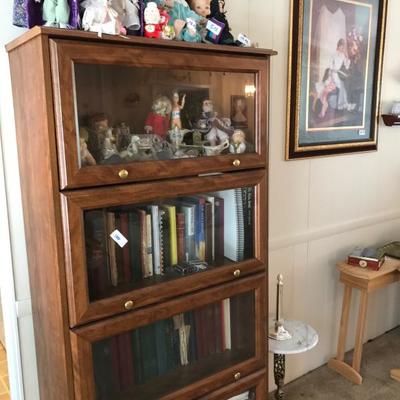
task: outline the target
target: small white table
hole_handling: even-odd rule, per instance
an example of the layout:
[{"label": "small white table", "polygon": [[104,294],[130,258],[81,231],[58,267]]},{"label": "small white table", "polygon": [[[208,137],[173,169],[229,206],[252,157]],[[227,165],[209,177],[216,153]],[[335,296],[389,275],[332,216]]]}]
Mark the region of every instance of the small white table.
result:
[{"label": "small white table", "polygon": [[286,320],[284,323],[284,327],[292,336],[291,340],[280,341],[269,339],[269,351],[274,354],[274,374],[275,384],[277,385],[277,389],[275,393],[275,398],[278,400],[284,400],[284,393],[283,389],[285,373],[285,357],[286,355],[303,353],[311,349],[317,345],[318,341],[318,334],[313,328],[304,322],[293,320]]}]

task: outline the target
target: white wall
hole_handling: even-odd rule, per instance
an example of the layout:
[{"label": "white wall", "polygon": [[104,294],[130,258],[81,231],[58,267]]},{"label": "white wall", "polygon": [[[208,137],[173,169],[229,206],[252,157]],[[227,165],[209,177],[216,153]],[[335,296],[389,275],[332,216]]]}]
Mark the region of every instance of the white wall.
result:
[{"label": "white wall", "polygon": [[[227,0],[228,16],[236,31],[246,33],[262,47],[272,48],[280,52],[272,61],[271,102],[270,179],[270,261],[271,301],[273,297],[275,277],[279,271],[284,273],[286,282],[284,310],[286,317],[305,320],[317,329],[321,339],[318,347],[307,354],[289,358],[287,364],[287,378],[291,380],[324,363],[335,353],[340,313],[342,291],[334,263],[343,258],[350,249],[359,244],[372,245],[400,238],[400,159],[399,155],[400,137],[399,128],[380,127],[379,152],[323,158],[303,161],[284,162],[284,149],[288,40],[289,0]],[[15,133],[7,57],[3,45],[22,32],[11,26],[12,0],[5,0],[0,15],[0,118],[8,200],[14,275],[10,272],[7,277],[15,289],[7,297],[7,301],[16,296],[7,308],[10,337],[16,337],[12,324],[14,316],[20,338],[21,358],[27,400],[40,399],[38,395],[29,289],[18,173]],[[390,0],[382,99],[384,110],[388,109],[392,100],[399,99],[400,85],[400,58],[398,50],[399,24],[396,25],[396,16],[400,15],[400,1]],[[374,337],[400,323],[398,286],[372,294],[370,299],[366,338]],[[19,400],[23,398],[16,378],[12,383],[13,400]],[[18,366],[18,345],[14,341],[10,350],[12,361]],[[0,243],[2,257],[10,253],[9,246],[3,239]],[[0,213],[0,227],[7,226],[7,212]],[[0,200],[4,185],[0,178]],[[354,344],[349,340],[348,349]],[[353,335],[355,326],[350,326]],[[10,372],[17,378],[17,373]]]},{"label": "white wall", "polygon": [[[233,8],[244,2],[237,0],[227,0],[227,5],[232,25],[236,25],[236,18],[240,19],[241,29],[262,47],[272,48],[280,53],[272,59],[270,139],[270,226],[270,311],[272,316],[275,302],[275,278],[279,272],[283,273],[286,281],[284,301],[284,317],[307,321],[318,331],[321,341],[315,349],[303,355],[289,357],[287,361],[287,382],[325,363],[335,354],[339,328],[342,290],[335,267],[336,261],[344,258],[355,245],[373,245],[400,239],[400,129],[380,126],[378,152],[286,162],[284,158],[286,110],[288,42],[290,0],[248,0],[249,8],[247,12],[242,8],[239,15]],[[398,50],[400,2],[396,0],[389,0],[387,35],[382,94],[382,109],[387,112],[390,108],[391,102],[400,98],[400,54]],[[370,295],[367,326],[365,339],[373,338],[400,324],[400,293],[398,284]],[[350,330],[347,348],[352,348],[354,344],[355,327],[352,323]],[[352,310],[354,317],[358,300],[356,295]],[[270,358],[270,380],[272,389],[272,358]]]}]

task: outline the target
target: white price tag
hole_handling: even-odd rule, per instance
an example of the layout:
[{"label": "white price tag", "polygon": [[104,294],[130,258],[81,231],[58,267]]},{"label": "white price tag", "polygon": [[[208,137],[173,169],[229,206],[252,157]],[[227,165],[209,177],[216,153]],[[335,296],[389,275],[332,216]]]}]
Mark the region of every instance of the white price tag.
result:
[{"label": "white price tag", "polygon": [[192,18],[188,18],[186,19],[187,27],[192,30],[196,30],[197,25],[195,20],[192,19]]},{"label": "white price tag", "polygon": [[210,20],[209,19],[206,26],[207,30],[208,30],[214,34],[214,35],[218,36],[221,32],[222,29],[221,26],[217,25],[217,24]]},{"label": "white price tag", "polygon": [[245,35],[241,33],[238,36],[238,41],[244,45],[246,47],[251,47],[251,40]]},{"label": "white price tag", "polygon": [[111,233],[110,236],[122,249],[128,242],[128,241],[121,232],[117,229]]}]

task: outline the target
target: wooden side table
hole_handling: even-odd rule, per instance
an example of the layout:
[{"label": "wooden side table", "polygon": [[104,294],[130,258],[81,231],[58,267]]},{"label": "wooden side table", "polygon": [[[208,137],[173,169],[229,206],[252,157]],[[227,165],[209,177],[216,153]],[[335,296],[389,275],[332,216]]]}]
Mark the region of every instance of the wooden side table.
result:
[{"label": "wooden side table", "polygon": [[[359,267],[351,266],[344,262],[337,263],[337,267],[340,272],[340,281],[345,285],[337,351],[337,357],[329,360],[328,366],[355,384],[362,384],[362,378],[360,371],[367,307],[369,293],[375,290],[400,280],[400,274],[398,270],[400,264],[399,260],[387,258],[379,271],[375,271]],[[345,347],[348,328],[348,323],[352,292],[353,287],[359,289],[361,293],[356,333],[356,338],[352,366],[344,362]]]}]

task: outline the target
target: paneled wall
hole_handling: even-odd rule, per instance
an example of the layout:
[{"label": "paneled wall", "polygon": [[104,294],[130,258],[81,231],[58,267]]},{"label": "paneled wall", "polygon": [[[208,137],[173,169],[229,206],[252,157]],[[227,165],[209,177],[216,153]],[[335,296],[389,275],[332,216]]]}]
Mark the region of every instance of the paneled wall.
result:
[{"label": "paneled wall", "polygon": [[[284,147],[289,19],[289,0],[226,0],[228,15],[235,32],[247,33],[259,46],[273,48],[279,52],[272,62],[270,138],[270,260],[271,312],[273,308],[275,276],[280,272],[284,273],[286,283],[284,309],[286,317],[307,321],[316,328],[320,336],[320,344],[309,353],[287,358],[287,379],[291,380],[325,363],[335,352],[340,312],[342,291],[334,263],[343,257],[356,245],[372,245],[400,238],[400,128],[388,128],[380,126],[379,152],[288,162],[284,161]],[[26,400],[38,400],[31,311],[21,206],[14,125],[8,62],[3,45],[19,34],[22,30],[11,27],[12,0],[4,0],[0,15],[0,117],[7,196],[9,211],[16,302],[15,307],[18,323]],[[396,16],[400,15],[400,1],[390,0],[382,94],[383,110],[388,111],[392,100],[400,100],[400,59],[398,49],[400,29]],[[371,295],[369,307],[366,339],[375,337],[400,323],[400,293],[398,285]],[[23,399],[19,391],[14,400]],[[356,311],[357,296],[351,312]],[[356,330],[351,324],[351,335]],[[349,340],[348,349],[354,345]],[[0,221],[1,226],[7,221]]]},{"label": "paneled wall", "polygon": [[[379,128],[379,152],[320,158],[288,162],[284,160],[289,22],[290,0],[247,0],[248,8],[243,7],[245,1],[227,0],[229,19],[236,30],[246,33],[261,47],[268,47],[278,51],[279,55],[272,58],[270,105],[270,186],[269,190],[270,234],[270,311],[272,316],[275,302],[275,277],[280,272],[284,273],[285,282],[284,309],[285,317],[307,321],[318,331],[320,339],[318,346],[306,354],[287,357],[287,381],[292,380],[325,363],[335,354],[340,320],[341,301],[343,290],[338,281],[338,274],[335,269],[336,261],[344,258],[355,245],[373,245],[400,239],[400,128],[388,128],[381,124]],[[386,48],[382,93],[382,110],[388,112],[392,101],[400,99],[400,58],[398,50],[400,27],[395,17],[400,15],[400,1],[389,0]],[[371,295],[369,303],[368,318],[365,340],[373,338],[400,324],[400,290],[398,284]],[[352,316],[357,312],[358,296],[354,297]],[[349,337],[355,337],[355,324],[350,324]],[[347,349],[353,348],[354,340],[349,339]],[[271,390],[273,379],[270,367]]]}]

